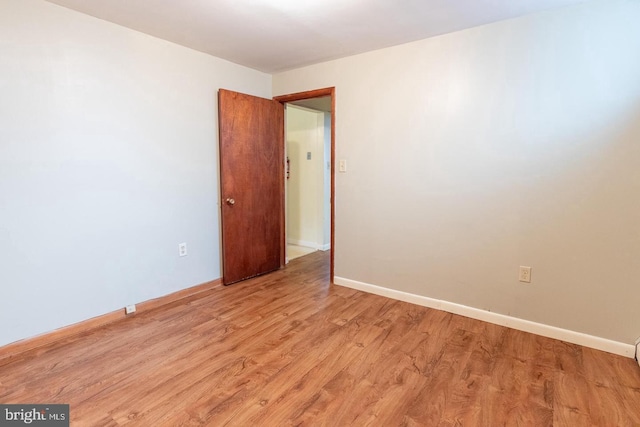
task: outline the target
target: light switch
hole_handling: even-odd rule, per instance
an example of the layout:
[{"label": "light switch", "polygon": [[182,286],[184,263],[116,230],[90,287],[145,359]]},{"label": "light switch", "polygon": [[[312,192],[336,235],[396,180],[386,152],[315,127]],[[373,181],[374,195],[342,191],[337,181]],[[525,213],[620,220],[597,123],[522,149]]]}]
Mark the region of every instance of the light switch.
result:
[{"label": "light switch", "polygon": [[307,152],[307,160],[311,160],[311,152]]},{"label": "light switch", "polygon": [[343,159],[339,160],[339,172],[343,172],[343,173],[347,171],[347,163],[346,159]]}]

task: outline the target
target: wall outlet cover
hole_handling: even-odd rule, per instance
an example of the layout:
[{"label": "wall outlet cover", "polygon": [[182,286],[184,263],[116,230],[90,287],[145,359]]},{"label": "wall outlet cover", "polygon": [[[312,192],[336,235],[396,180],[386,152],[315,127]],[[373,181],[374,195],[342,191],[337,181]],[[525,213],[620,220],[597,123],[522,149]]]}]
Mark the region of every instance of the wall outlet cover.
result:
[{"label": "wall outlet cover", "polygon": [[127,305],[125,308],[125,314],[127,314],[128,315],[136,312],[136,308],[135,304],[131,305]]},{"label": "wall outlet cover", "polygon": [[179,255],[180,257],[187,256],[187,244],[185,243],[180,243],[178,246],[179,251]]},{"label": "wall outlet cover", "polygon": [[531,272],[532,268],[528,266],[520,266],[519,269],[519,281],[521,282],[530,283],[531,281]]}]

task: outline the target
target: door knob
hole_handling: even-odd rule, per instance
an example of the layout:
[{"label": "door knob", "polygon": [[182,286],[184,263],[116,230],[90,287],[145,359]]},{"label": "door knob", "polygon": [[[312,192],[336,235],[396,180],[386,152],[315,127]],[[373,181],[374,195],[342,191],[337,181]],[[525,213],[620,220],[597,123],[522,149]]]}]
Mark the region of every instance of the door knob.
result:
[{"label": "door knob", "polygon": [[226,201],[227,204],[231,206],[233,206],[235,204],[235,200],[232,198],[227,198]]}]

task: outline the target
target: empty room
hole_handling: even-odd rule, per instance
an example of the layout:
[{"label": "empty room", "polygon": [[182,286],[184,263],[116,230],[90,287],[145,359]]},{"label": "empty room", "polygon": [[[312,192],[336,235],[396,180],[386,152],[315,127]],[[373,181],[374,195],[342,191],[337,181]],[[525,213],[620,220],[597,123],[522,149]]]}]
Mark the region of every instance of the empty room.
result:
[{"label": "empty room", "polygon": [[640,419],[640,0],[189,0],[0,0],[0,425],[145,426],[639,426]]}]

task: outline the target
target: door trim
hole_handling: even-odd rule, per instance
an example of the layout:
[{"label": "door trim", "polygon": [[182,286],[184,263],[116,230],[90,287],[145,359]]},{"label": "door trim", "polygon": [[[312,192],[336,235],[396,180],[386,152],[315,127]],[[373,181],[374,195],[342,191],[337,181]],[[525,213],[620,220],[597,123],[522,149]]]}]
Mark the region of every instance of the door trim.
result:
[{"label": "door trim", "polygon": [[[334,284],[334,276],[335,232],[335,115],[335,106],[336,102],[335,95],[335,87],[328,87],[319,89],[289,94],[272,97],[274,100],[284,104],[290,102],[319,97],[331,96],[331,146],[330,150],[331,166],[330,198],[331,202],[330,217],[330,240],[331,244],[330,253],[330,283]],[[281,142],[285,144],[284,137]],[[284,217],[284,208],[282,214]],[[283,236],[286,240],[286,236]]]}]

